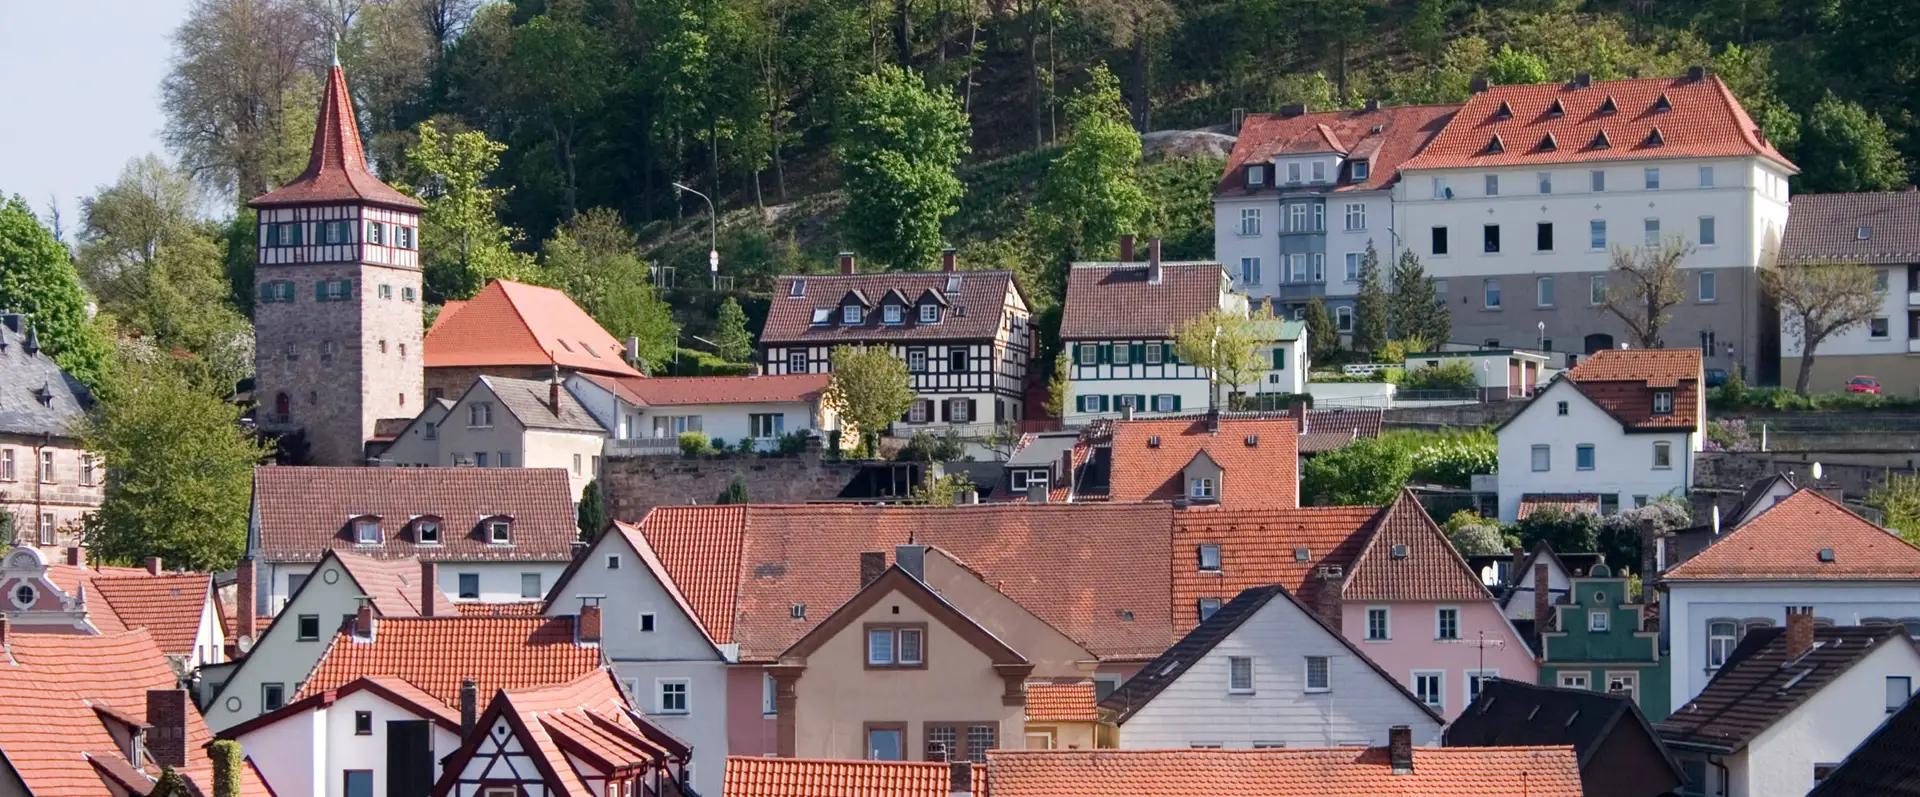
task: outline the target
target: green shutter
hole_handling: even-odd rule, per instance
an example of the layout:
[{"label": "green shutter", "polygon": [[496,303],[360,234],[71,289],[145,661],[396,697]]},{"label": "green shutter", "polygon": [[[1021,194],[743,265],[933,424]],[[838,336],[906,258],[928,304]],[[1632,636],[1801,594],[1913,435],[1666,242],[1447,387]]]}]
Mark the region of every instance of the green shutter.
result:
[{"label": "green shutter", "polygon": [[1285,348],[1277,346],[1272,350],[1272,368],[1275,370],[1285,370]]},{"label": "green shutter", "polygon": [[1137,411],[1151,411],[1151,406],[1148,402],[1148,397],[1145,395],[1135,395],[1135,406]]},{"label": "green shutter", "polygon": [[1108,343],[1099,343],[1098,361],[1102,364],[1110,364],[1112,360],[1112,344]]},{"label": "green shutter", "polygon": [[283,281],[279,283],[280,291],[280,301],[290,303],[294,301],[294,283],[291,281]]},{"label": "green shutter", "polygon": [[1110,397],[1106,395],[1101,395],[1099,398],[1099,411],[1105,412],[1111,410]]},{"label": "green shutter", "polygon": [[327,293],[327,281],[323,280],[315,281],[315,301],[324,302],[328,300]]},{"label": "green shutter", "polygon": [[1173,409],[1176,413],[1181,410],[1181,398],[1179,394],[1173,394]]},{"label": "green shutter", "polygon": [[1077,366],[1082,362],[1081,353],[1082,344],[1076,343],[1072,345],[1072,357],[1073,365]]},{"label": "green shutter", "polygon": [[1163,361],[1169,364],[1178,364],[1177,350],[1173,344],[1166,342],[1163,346]]},{"label": "green shutter", "polygon": [[1141,343],[1134,343],[1129,345],[1130,353],[1130,362],[1137,364],[1141,364],[1145,362],[1145,344]]},{"label": "green shutter", "polygon": [[269,303],[274,301],[274,284],[269,282],[262,282],[258,287],[258,291],[259,301],[263,303]]}]

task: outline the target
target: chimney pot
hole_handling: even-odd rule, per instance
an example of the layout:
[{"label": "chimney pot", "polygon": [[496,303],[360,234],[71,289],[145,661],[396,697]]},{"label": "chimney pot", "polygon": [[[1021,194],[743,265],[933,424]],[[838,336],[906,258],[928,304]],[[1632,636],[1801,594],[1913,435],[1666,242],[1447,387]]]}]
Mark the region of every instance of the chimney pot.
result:
[{"label": "chimney pot", "polygon": [[1413,747],[1410,726],[1396,725],[1389,728],[1389,756],[1393,774],[1401,775],[1414,773],[1413,756]]},{"label": "chimney pot", "polygon": [[1592,82],[1590,73],[1584,72],[1577,72],[1574,77],[1573,84],[1575,88],[1590,88]]},{"label": "chimney pot", "polygon": [[942,250],[942,263],[943,271],[948,272],[953,272],[957,271],[957,249],[949,247]]},{"label": "chimney pot", "polygon": [[418,613],[423,617],[431,617],[435,616],[436,599],[439,595],[439,589],[437,585],[437,562],[422,560],[420,564],[420,588]]},{"label": "chimney pot", "polygon": [[596,602],[581,607],[578,617],[577,635],[580,643],[585,644],[598,644],[602,638],[602,609]]},{"label": "chimney pot", "polygon": [[856,273],[856,266],[854,254],[851,252],[843,252],[839,253],[840,274],[847,275],[851,275]]},{"label": "chimney pot", "polygon": [[1810,651],[1813,645],[1814,629],[1812,606],[1787,606],[1786,611],[1786,627],[1787,657],[1789,661],[1796,660]]},{"label": "chimney pot", "polygon": [[1553,630],[1555,624],[1551,609],[1550,583],[1548,565],[1544,563],[1537,563],[1534,567],[1533,577],[1534,617],[1536,629],[1542,631]]},{"label": "chimney pot", "polygon": [[256,618],[258,613],[257,598],[257,561],[251,555],[242,559],[236,570],[235,615],[236,619],[236,632],[238,636],[253,639],[257,638]]},{"label": "chimney pot", "polygon": [[371,600],[362,598],[355,616],[353,632],[355,637],[371,641],[375,628],[375,620]]},{"label": "chimney pot", "polygon": [[1379,110],[1380,104],[1378,99],[1367,99],[1363,107],[1365,112],[1374,112]]},{"label": "chimney pot", "polygon": [[180,769],[187,765],[188,736],[187,731],[187,692],[181,689],[149,690],[146,694],[146,718],[145,749],[155,765]]},{"label": "chimney pot", "polygon": [[1120,235],[1119,242],[1120,252],[1119,261],[1124,263],[1134,261],[1134,253],[1135,236],[1130,233]]},{"label": "chimney pot", "polygon": [[79,546],[73,546],[66,549],[66,560],[68,565],[78,567],[86,567],[86,553],[84,548]]},{"label": "chimney pot", "polygon": [[970,760],[949,761],[950,797],[972,797],[973,765]]},{"label": "chimney pot", "polygon": [[883,551],[865,551],[860,553],[859,561],[860,571],[860,583],[863,588],[881,577],[887,568],[886,555]]},{"label": "chimney pot", "polygon": [[1206,417],[1208,434],[1219,434],[1220,414],[1218,408],[1209,409]]},{"label": "chimney pot", "polygon": [[1475,94],[1486,92],[1489,88],[1489,81],[1485,78],[1473,78],[1470,83],[1470,92]]},{"label": "chimney pot", "polygon": [[151,575],[160,575],[163,571],[163,560],[159,557],[148,557],[145,561],[147,572]]},{"label": "chimney pot", "polygon": [[476,681],[468,679],[462,681],[460,692],[461,733],[463,740],[471,735],[477,720],[477,698],[478,694]]}]

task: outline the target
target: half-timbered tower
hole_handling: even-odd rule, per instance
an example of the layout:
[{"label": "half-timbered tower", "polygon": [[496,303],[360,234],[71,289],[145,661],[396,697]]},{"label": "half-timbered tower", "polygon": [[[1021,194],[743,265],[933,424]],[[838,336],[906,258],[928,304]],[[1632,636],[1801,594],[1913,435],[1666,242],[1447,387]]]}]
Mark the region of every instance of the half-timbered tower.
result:
[{"label": "half-timbered tower", "polygon": [[248,203],[258,211],[255,325],[257,422],[264,431],[281,432],[304,430],[314,465],[360,464],[377,419],[413,417],[422,409],[422,284],[418,246],[421,203],[383,183],[368,170],[343,72],[336,62],[330,70],[307,169],[297,179]]}]

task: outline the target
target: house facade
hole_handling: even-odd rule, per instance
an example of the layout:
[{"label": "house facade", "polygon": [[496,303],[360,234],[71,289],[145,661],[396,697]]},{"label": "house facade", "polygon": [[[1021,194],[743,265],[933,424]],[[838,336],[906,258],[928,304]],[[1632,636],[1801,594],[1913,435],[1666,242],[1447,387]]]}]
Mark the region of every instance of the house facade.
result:
[{"label": "house facade", "polygon": [[441,407],[439,399],[405,427],[378,458],[384,464],[419,467],[454,466],[509,468],[550,468],[566,470],[571,498],[577,502],[585,487],[597,477],[599,458],[610,434],[559,380],[538,381],[481,375],[448,408]]},{"label": "house facade", "polygon": [[[1209,396],[1212,376],[1208,369],[1181,361],[1174,340],[1180,326],[1215,309],[1244,316],[1248,309],[1245,297],[1232,292],[1229,276],[1217,262],[1161,262],[1157,240],[1150,243],[1147,262],[1132,262],[1130,245],[1123,246],[1121,263],[1075,263],[1070,270],[1060,332],[1065,354],[1070,360],[1064,423],[1076,427],[1096,418],[1124,416],[1130,414],[1196,412],[1216,407],[1215,397]],[[1222,393],[1250,391],[1254,385],[1222,386]],[[1294,367],[1298,369],[1298,350],[1293,350]]]},{"label": "house facade", "polygon": [[1560,688],[1589,690],[1629,696],[1648,720],[1657,723],[1669,714],[1670,673],[1662,656],[1658,629],[1649,627],[1647,605],[1635,602],[1625,577],[1614,577],[1609,567],[1601,563],[1584,576],[1572,579],[1566,600],[1553,602],[1554,621],[1540,628],[1540,685]]},{"label": "house facade", "polygon": [[277,797],[397,797],[430,789],[441,773],[440,761],[459,747],[465,731],[460,713],[398,678],[379,676],[362,678],[221,730],[220,736],[238,741],[243,749],[253,753],[264,780]]},{"label": "house facade", "polygon": [[758,452],[778,451],[784,436],[800,434],[824,438],[828,429],[838,428],[836,413],[821,400],[831,376],[823,373],[780,376],[637,378],[617,379],[585,375],[570,376],[566,387],[597,421],[611,432],[605,444],[605,456],[679,454],[678,435],[697,431],[736,450],[747,440]]},{"label": "house facade", "polygon": [[144,568],[88,566],[84,548],[66,548],[63,561],[50,562],[35,546],[20,545],[0,556],[0,616],[16,631],[89,635],[113,634],[145,628],[163,654],[179,662],[183,672],[225,661],[227,637],[212,574],[163,571],[161,560],[152,557]]},{"label": "house facade", "polygon": [[79,544],[78,532],[86,516],[99,507],[104,496],[105,466],[94,454],[84,451],[72,433],[73,425],[92,404],[86,389],[66,374],[41,348],[30,317],[15,313],[0,313],[0,370],[9,376],[0,387],[0,511],[11,514],[13,537],[0,543],[54,547]]},{"label": "house facade", "polygon": [[1560,688],[1495,678],[1488,683],[1480,698],[1446,729],[1444,743],[1449,748],[1572,745],[1580,765],[1582,792],[1586,797],[1666,797],[1685,782],[1682,771],[1648,721],[1627,697],[1577,688]]},{"label": "house facade", "polygon": [[687,746],[657,728],[630,705],[609,673],[600,670],[561,684],[531,688],[499,690],[476,719],[475,730],[447,760],[445,771],[430,791],[433,797],[493,797],[512,794],[545,797],[680,797],[687,773]]},{"label": "house facade", "polygon": [[[1781,264],[1839,261],[1865,264],[1873,267],[1881,308],[1866,324],[1848,328],[1819,343],[1809,388],[1817,392],[1841,391],[1848,380],[1857,375],[1875,376],[1886,394],[1904,396],[1920,395],[1920,375],[1913,366],[1912,355],[1920,354],[1920,234],[1908,221],[1920,212],[1920,196],[1904,192],[1801,195],[1794,198],[1779,254]],[[1783,325],[1780,344],[1782,384],[1793,384],[1800,370],[1802,343],[1799,334]]]},{"label": "house facade", "polygon": [[881,346],[907,364],[917,399],[895,428],[909,435],[916,429],[956,427],[964,434],[983,435],[995,425],[1022,421],[1024,385],[1034,342],[1028,308],[1009,271],[960,271],[949,249],[941,272],[858,274],[852,254],[842,254],[840,275],[780,276],[759,344],[761,362],[766,375],[830,374],[832,350],[840,346]]}]

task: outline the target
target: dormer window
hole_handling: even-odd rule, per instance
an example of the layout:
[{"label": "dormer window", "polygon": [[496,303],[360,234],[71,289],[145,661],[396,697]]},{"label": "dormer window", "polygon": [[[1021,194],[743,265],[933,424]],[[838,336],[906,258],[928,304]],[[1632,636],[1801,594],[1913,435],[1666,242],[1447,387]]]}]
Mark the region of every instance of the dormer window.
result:
[{"label": "dormer window", "polygon": [[1247,178],[1246,182],[1249,187],[1262,187],[1265,183],[1265,167],[1261,165],[1249,165],[1247,168]]},{"label": "dormer window", "polygon": [[1354,182],[1363,182],[1369,179],[1370,169],[1369,161],[1364,159],[1351,161],[1351,180]]},{"label": "dormer window", "polygon": [[831,308],[816,308],[813,310],[811,324],[814,326],[823,326],[831,323],[832,312]]},{"label": "dormer window", "polygon": [[1663,93],[1657,98],[1652,107],[1653,111],[1658,112],[1670,111],[1673,107],[1667,95]]},{"label": "dormer window", "polygon": [[366,516],[353,520],[355,544],[360,545],[379,545],[382,540],[379,525],[379,520],[377,516]]},{"label": "dormer window", "polygon": [[1669,389],[1654,390],[1652,404],[1652,412],[1656,415],[1671,415],[1674,410],[1674,391]]},{"label": "dormer window", "polygon": [[1510,105],[1503,100],[1493,114],[1494,120],[1503,120],[1510,119],[1513,115]]},{"label": "dormer window", "polygon": [[862,308],[856,305],[846,305],[842,307],[842,324],[854,325],[861,323],[863,314]]},{"label": "dormer window", "polygon": [[937,323],[939,320],[939,307],[937,304],[928,303],[919,306],[919,323]]},{"label": "dormer window", "polygon": [[511,524],[511,519],[506,517],[491,517],[482,522],[486,533],[488,542],[495,545],[512,545]]},{"label": "dormer window", "polygon": [[1207,572],[1218,572],[1222,570],[1221,546],[1217,544],[1203,544],[1198,547],[1198,569]]},{"label": "dormer window", "polygon": [[1213,478],[1197,477],[1190,480],[1188,494],[1189,498],[1196,500],[1213,500],[1216,495],[1216,487]]},{"label": "dormer window", "polygon": [[1589,148],[1597,150],[1610,148],[1611,142],[1604,129],[1596,134],[1590,143]]},{"label": "dormer window", "polygon": [[1297,184],[1302,181],[1301,172],[1301,164],[1297,162],[1288,164],[1288,183],[1293,184]]},{"label": "dormer window", "polygon": [[898,325],[903,323],[903,316],[902,307],[898,305],[890,304],[883,307],[883,320],[885,324],[892,325]]},{"label": "dormer window", "polygon": [[1557,141],[1553,135],[1550,133],[1544,136],[1537,147],[1538,151],[1545,152],[1552,152],[1557,151]]},{"label": "dormer window", "polygon": [[1658,127],[1655,127],[1651,131],[1643,143],[1643,147],[1659,147],[1664,145],[1664,139]]},{"label": "dormer window", "polygon": [[1602,115],[1610,115],[1616,113],[1618,109],[1616,103],[1611,95],[1607,95],[1599,107],[1597,112]]},{"label": "dormer window", "polygon": [[423,516],[415,520],[413,524],[415,543],[425,545],[438,545],[442,543],[440,518],[432,516]]},{"label": "dormer window", "polygon": [[1546,115],[1550,117],[1559,117],[1565,115],[1565,110],[1563,105],[1559,99],[1554,99],[1546,111]]}]

